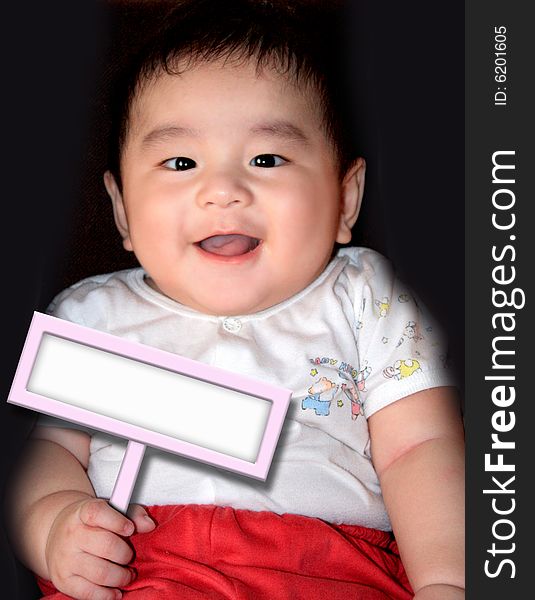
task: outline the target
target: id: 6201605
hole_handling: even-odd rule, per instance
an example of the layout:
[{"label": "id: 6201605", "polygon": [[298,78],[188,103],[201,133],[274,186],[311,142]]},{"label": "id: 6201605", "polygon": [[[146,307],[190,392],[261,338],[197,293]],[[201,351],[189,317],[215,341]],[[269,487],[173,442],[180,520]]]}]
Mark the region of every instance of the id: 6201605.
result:
[{"label": "id: 6201605", "polygon": [[494,106],[506,106],[507,102],[507,87],[504,85],[507,80],[507,38],[506,36],[507,30],[506,26],[494,26],[494,81],[499,84],[496,89],[494,96]]}]

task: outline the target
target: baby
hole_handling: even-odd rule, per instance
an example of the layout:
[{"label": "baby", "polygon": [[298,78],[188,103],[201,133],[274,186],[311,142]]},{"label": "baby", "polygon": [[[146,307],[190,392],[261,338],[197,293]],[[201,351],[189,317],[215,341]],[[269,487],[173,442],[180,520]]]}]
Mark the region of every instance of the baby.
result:
[{"label": "baby", "polygon": [[[393,530],[412,590],[418,600],[464,598],[463,430],[456,396],[438,329],[408,289],[396,279],[387,261],[372,250],[348,247],[335,251],[335,244],[349,244],[364,192],[365,161],[352,155],[336,105],[333,80],[326,74],[321,39],[329,20],[314,3],[183,1],[135,68],[117,123],[116,154],[104,179],[125,250],[134,252],[142,268],[91,277],[62,292],[49,307],[53,315],[292,389],[292,402],[267,483],[258,483],[155,451],[148,451],[127,518],[107,505],[124,450],[124,442],[42,418],[33,433],[26,460],[12,489],[13,525],[21,558],[35,573],[72,598],[105,600],[128,595],[135,579],[142,581],[143,567],[132,568],[133,549],[139,561],[170,513],[161,510],[178,505],[206,519],[206,507],[227,507],[243,531],[261,519],[272,519],[268,528],[313,523],[371,539]],[[351,578],[335,570],[314,595],[304,587],[260,591],[238,594],[192,590],[162,597],[339,598],[411,597],[410,588],[384,586],[381,593],[369,582],[351,589]],[[324,540],[308,533],[306,539],[290,541],[316,552]],[[185,526],[173,538],[179,546],[187,536]],[[142,586],[136,598],[152,598]],[[208,545],[218,543],[213,529]],[[212,580],[221,569],[212,565]],[[226,549],[229,564],[235,550]],[[162,578],[173,579],[163,567]]]}]

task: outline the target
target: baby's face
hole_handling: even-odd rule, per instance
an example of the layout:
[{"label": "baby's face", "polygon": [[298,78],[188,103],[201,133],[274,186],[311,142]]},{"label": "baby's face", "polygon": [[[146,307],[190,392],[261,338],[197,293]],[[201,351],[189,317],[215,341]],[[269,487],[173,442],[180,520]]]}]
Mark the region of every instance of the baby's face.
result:
[{"label": "baby's face", "polygon": [[150,277],[149,283],[165,295],[189,307],[208,314],[235,315],[256,312],[279,303],[303,289],[319,275],[329,261],[335,241],[348,242],[362,192],[364,165],[360,160],[341,183],[331,143],[323,132],[319,110],[312,92],[305,94],[286,78],[266,69],[259,77],[253,64],[233,65],[218,63],[203,63],[179,76],[161,75],[135,98],[130,117],[130,127],[121,162],[123,193],[119,193],[109,173],[105,182],[114,203],[115,217],[126,248],[133,251]]}]

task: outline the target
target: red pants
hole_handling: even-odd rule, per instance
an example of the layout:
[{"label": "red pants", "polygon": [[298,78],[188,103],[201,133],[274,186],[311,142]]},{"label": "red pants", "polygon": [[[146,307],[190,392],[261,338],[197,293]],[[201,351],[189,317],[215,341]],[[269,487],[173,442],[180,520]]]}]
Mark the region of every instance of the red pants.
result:
[{"label": "red pants", "polygon": [[[131,600],[224,600],[291,600],[410,599],[413,595],[391,534],[358,526],[346,525],[332,525],[320,520],[291,514],[279,515],[269,512],[257,512],[202,505],[149,507],[148,512],[158,525],[153,532],[131,536],[131,541],[136,553],[132,565],[139,575],[124,591],[124,598]],[[55,590],[51,583],[40,580],[40,586],[48,600],[58,600],[68,598]]]}]

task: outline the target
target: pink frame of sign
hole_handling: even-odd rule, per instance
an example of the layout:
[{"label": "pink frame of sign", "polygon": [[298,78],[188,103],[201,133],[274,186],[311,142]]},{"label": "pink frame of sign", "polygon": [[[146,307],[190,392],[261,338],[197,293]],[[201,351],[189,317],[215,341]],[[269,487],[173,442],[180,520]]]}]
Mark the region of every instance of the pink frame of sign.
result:
[{"label": "pink frame of sign", "polygon": [[[118,436],[142,445],[146,445],[217,466],[261,480],[266,479],[291,397],[289,390],[214,367],[161,350],[36,312],[33,317],[9,396],[8,402]],[[197,379],[270,401],[272,404],[256,461],[253,463],[237,458],[109,417],[80,408],[28,391],[27,387],[43,334],[50,334]],[[133,450],[137,444],[131,444]]]}]

